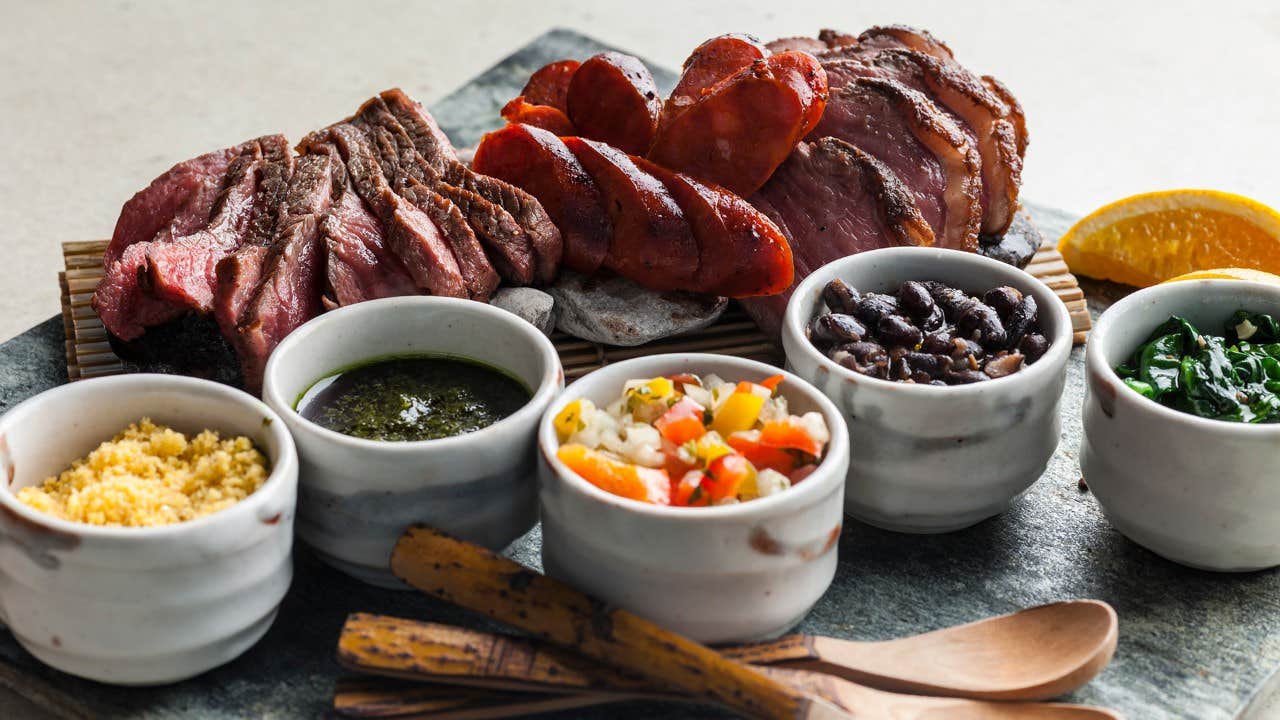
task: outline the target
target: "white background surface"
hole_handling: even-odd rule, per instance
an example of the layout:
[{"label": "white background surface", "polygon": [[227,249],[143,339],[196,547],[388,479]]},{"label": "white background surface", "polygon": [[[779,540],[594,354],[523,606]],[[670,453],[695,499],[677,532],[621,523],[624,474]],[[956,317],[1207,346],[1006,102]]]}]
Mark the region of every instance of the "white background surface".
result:
[{"label": "white background surface", "polygon": [[[0,332],[3,340],[59,311],[56,278],[62,240],[108,238],[122,202],[177,161],[261,134],[284,131],[290,138],[345,116],[375,91],[397,85],[429,104],[553,25],[573,27],[673,68],[704,38],[729,31],[748,31],[766,39],[832,27],[856,32],[872,24],[898,22],[921,26],[942,37],[970,69],[999,76],[1023,102],[1032,138],[1024,178],[1024,197],[1081,213],[1125,194],[1161,188],[1209,187],[1245,193],[1280,206],[1280,2],[965,2],[946,0],[732,2],[645,0],[641,2],[324,2],[272,4],[244,2],[161,3],[117,1],[93,3],[0,1]],[[28,717],[30,711],[8,706],[0,694],[0,717]]]}]

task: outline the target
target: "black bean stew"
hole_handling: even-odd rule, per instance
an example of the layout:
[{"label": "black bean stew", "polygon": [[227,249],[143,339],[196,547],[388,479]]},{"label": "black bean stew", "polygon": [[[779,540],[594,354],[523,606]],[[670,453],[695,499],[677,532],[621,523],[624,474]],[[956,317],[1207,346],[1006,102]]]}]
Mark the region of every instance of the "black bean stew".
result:
[{"label": "black bean stew", "polygon": [[812,343],[834,361],[858,373],[882,379],[933,385],[967,384],[1010,375],[1043,357],[1050,344],[1038,326],[1038,310],[1035,298],[1007,285],[987,291],[981,299],[936,281],[908,281],[901,284],[896,294],[860,293],[838,278],[824,287],[823,298],[828,311],[812,320],[807,331]]}]

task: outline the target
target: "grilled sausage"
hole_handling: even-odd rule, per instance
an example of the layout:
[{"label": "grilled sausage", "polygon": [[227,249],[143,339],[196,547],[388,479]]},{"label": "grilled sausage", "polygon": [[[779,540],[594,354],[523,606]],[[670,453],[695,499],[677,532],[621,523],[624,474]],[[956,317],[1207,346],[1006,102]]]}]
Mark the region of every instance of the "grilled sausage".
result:
[{"label": "grilled sausage", "polygon": [[699,262],[698,249],[690,228],[679,206],[661,182],[639,168],[625,153],[604,143],[580,138],[563,138],[563,142],[582,164],[601,192],[613,226],[613,236],[603,265],[644,286],[660,291],[690,288],[697,273]]},{"label": "grilled sausage", "polygon": [[653,138],[661,106],[655,83],[648,69],[635,57],[614,52],[605,52],[590,58],[573,73],[567,92],[567,114],[581,137],[604,142],[627,153],[642,155],[647,151]]},{"label": "grilled sausage", "polygon": [[522,189],[536,197],[561,232],[564,244],[564,262],[571,269],[584,273],[592,273],[600,267],[609,248],[612,226],[599,189],[578,160],[561,139],[545,129],[513,123],[500,130],[486,134],[476,150],[473,166],[477,172],[498,178]]},{"label": "grilled sausage", "polygon": [[761,186],[819,120],[826,101],[827,89],[825,72],[813,56],[800,52],[785,52],[759,60],[719,83],[687,110],[675,117],[654,140],[647,157],[658,164],[724,187],[742,196],[748,196]]},{"label": "grilled sausage", "polygon": [[546,65],[533,73],[522,90],[522,95],[530,104],[550,106],[567,113],[567,95],[571,77],[580,66],[581,62],[574,60],[562,60]]},{"label": "grilled sausage", "polygon": [[686,175],[677,173],[640,158],[632,158],[639,168],[659,179],[678,204],[691,228],[699,250],[698,272],[691,288],[700,292],[735,297],[776,294],[791,286],[794,271],[791,250],[785,237],[773,222],[740,197],[717,187],[701,183]]},{"label": "grilled sausage", "polygon": [[679,81],[664,105],[661,113],[658,132],[682,112],[693,105],[716,84],[758,60],[769,56],[769,51],[754,37],[734,33],[712,38],[699,45],[684,62],[682,74]]},{"label": "grilled sausage", "polygon": [[539,105],[529,103],[526,96],[520,95],[508,102],[501,110],[501,116],[510,123],[521,123],[547,130],[556,135],[576,135],[574,128],[567,115],[557,108],[550,105]]}]

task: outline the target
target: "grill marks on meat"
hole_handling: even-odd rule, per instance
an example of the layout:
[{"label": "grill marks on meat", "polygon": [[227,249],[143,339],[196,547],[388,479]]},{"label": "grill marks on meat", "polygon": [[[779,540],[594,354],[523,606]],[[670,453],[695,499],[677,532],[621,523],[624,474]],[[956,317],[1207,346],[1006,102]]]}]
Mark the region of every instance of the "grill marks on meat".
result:
[{"label": "grill marks on meat", "polygon": [[[933,246],[934,234],[917,207],[913,194],[884,163],[844,141],[829,137],[813,142],[801,143],[765,186],[749,200],[773,220],[789,240],[793,254],[797,281],[813,270],[840,257],[880,247],[906,245]],[[795,284],[783,294],[742,301],[748,312],[765,332],[776,335],[780,328],[782,314]]]},{"label": "grill marks on meat", "polygon": [[412,203],[396,193],[382,173],[377,151],[362,130],[348,123],[340,123],[306,137],[300,146],[306,153],[327,152],[330,147],[336,147],[344,160],[351,181],[357,192],[380,219],[385,229],[387,247],[399,257],[417,286],[433,295],[466,298],[468,294],[458,263],[435,224]]},{"label": "grill marks on meat", "polygon": [[321,224],[332,203],[343,174],[340,159],[332,152],[305,156],[300,159],[289,183],[270,249],[262,265],[262,278],[237,325],[233,343],[241,362],[245,388],[254,394],[260,390],[265,363],[272,350],[293,330],[322,312],[321,297],[324,274]]},{"label": "grill marks on meat", "polygon": [[894,81],[859,77],[832,91],[822,120],[810,135],[811,140],[828,136],[844,140],[875,157],[889,167],[913,194],[922,215],[932,228],[939,246],[972,251],[977,249],[980,217],[981,161],[977,153],[954,122],[923,95]]},{"label": "grill marks on meat", "polygon": [[[473,193],[508,213],[523,231],[534,257],[534,277],[537,282],[548,283],[554,280],[562,257],[563,245],[560,232],[545,210],[533,196],[499,179],[477,174],[457,160],[456,154],[446,138],[423,108],[398,89],[383,92],[379,96],[413,141],[416,148],[429,164],[436,168],[445,182]],[[515,252],[520,242],[513,238],[506,247]],[[463,207],[463,212],[470,218],[473,214]]]}]

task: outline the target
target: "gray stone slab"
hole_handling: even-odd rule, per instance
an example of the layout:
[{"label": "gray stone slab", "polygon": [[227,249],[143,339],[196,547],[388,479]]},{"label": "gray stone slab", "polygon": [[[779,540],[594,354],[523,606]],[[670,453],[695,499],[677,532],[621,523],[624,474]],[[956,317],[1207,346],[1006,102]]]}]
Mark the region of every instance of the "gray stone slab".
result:
[{"label": "gray stone slab", "polygon": [[[1073,352],[1063,408],[1062,442],[1043,478],[1007,512],[967,530],[942,536],[901,536],[848,520],[839,545],[840,564],[833,586],[797,630],[856,639],[883,639],[915,633],[1060,599],[1092,596],[1113,603],[1120,616],[1120,643],[1114,662],[1096,681],[1066,699],[1111,706],[1133,719],[1228,718],[1280,659],[1280,571],[1225,576],[1181,568],[1127,541],[1106,524],[1092,496],[1078,489],[1079,413],[1083,394],[1082,349]],[[162,688],[120,689],[73,678],[38,664],[5,633],[0,633],[0,682],[61,716],[173,720],[180,718],[312,718],[325,716],[340,669],[332,659],[339,627],[348,612],[363,611],[490,627],[466,613],[414,594],[369,588],[321,565],[302,549],[295,556],[296,577],[275,625],[258,645],[236,661],[193,680]],[[596,41],[559,29],[545,35],[432,108],[456,141],[468,145],[496,123],[498,106],[518,90],[530,70],[564,56],[585,57],[605,47]],[[41,390],[65,383],[62,327],[55,318],[0,346],[0,411]],[[710,717],[713,711],[674,705],[630,704],[557,715],[566,718]],[[1047,238],[1059,237],[1073,218],[1058,211],[1032,205],[1031,212]],[[1091,310],[1098,313],[1125,290],[1116,285],[1085,282]],[[536,529],[512,550],[518,560],[538,568],[539,536]]]}]

